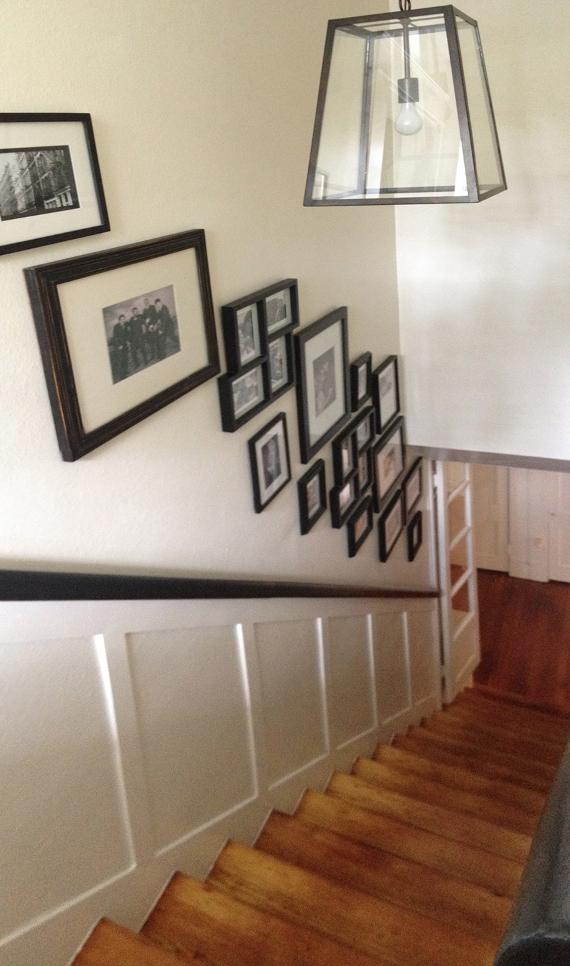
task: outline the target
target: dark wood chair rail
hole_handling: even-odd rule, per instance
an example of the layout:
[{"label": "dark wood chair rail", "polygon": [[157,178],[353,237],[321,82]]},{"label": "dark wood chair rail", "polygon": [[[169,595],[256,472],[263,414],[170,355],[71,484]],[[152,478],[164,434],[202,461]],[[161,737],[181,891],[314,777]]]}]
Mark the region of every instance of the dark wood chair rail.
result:
[{"label": "dark wood chair rail", "polygon": [[87,573],[14,570],[2,570],[0,574],[0,601],[113,600],[208,599],[295,598],[381,598],[414,599],[439,597],[438,589],[386,589],[375,587],[295,582],[287,581],[157,577]]}]

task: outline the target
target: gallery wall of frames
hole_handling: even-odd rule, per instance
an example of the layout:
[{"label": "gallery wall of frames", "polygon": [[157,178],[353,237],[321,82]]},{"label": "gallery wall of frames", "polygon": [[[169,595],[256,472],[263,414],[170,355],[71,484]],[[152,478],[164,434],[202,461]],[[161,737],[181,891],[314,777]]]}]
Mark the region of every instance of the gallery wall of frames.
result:
[{"label": "gallery wall of frames", "polygon": [[[405,530],[408,561],[413,561],[422,543],[422,463],[419,458],[407,467],[404,417],[401,412],[397,356],[391,354],[374,367],[371,351],[349,359],[347,307],[340,307],[301,329],[297,280],[289,277],[222,306],[221,317],[227,372],[221,374],[204,230],[199,229],[24,269],[62,459],[75,461],[213,376],[217,376],[222,431],[233,434],[295,386],[301,463],[310,465],[297,482],[300,535],[307,535],[327,513],[332,528],[346,528],[348,557],[354,557],[377,525],[379,560],[385,563]],[[90,115],[4,114],[0,116],[0,219],[0,254],[110,230]],[[259,514],[293,481],[286,413],[278,412],[247,441],[254,511]],[[325,459],[316,455],[331,446],[332,480],[327,480]]]}]

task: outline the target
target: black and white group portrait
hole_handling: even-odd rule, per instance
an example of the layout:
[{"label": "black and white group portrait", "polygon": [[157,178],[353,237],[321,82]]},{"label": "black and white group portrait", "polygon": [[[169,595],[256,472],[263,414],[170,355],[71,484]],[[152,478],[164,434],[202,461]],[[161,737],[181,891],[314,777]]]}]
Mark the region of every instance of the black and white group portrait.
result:
[{"label": "black and white group portrait", "polygon": [[0,220],[5,221],[36,216],[80,207],[69,147],[65,146],[46,147],[0,150]]},{"label": "black and white group portrait", "polygon": [[174,286],[166,286],[160,289],[139,295],[102,309],[109,354],[113,383],[117,383],[179,352],[181,348],[177,317]]}]

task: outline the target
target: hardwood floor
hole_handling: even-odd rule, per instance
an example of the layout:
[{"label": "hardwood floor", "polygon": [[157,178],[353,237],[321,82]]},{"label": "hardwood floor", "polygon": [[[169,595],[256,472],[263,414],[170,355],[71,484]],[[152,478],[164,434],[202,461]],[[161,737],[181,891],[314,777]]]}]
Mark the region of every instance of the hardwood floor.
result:
[{"label": "hardwood floor", "polygon": [[570,584],[554,582],[544,583],[515,578],[499,572],[480,570],[478,574],[478,586],[482,660],[474,675],[476,682],[519,695],[536,704],[570,714]]}]

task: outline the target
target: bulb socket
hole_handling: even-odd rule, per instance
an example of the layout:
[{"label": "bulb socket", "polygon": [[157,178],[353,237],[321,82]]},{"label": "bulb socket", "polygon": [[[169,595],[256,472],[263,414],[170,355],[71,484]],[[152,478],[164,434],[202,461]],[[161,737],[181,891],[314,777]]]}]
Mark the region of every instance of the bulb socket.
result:
[{"label": "bulb socket", "polygon": [[398,80],[398,103],[417,103],[419,100],[419,79],[414,77],[406,77]]}]

